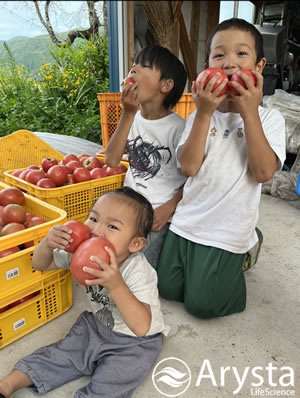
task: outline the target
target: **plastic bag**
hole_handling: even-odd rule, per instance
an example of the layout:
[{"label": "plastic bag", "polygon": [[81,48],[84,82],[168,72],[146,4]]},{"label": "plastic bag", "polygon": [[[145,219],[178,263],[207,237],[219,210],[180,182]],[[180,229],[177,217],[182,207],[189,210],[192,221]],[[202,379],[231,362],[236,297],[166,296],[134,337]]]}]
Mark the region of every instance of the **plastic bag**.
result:
[{"label": "plastic bag", "polygon": [[46,142],[58,151],[64,155],[70,153],[77,155],[82,154],[80,153],[85,153],[90,156],[96,156],[96,152],[104,151],[102,146],[84,139],[76,137],[57,134],[50,133],[46,132],[34,132],[37,136]]},{"label": "plastic bag", "polygon": [[284,90],[276,89],[274,94],[270,96],[264,96],[262,100],[262,105],[265,107],[275,108],[279,110],[285,118],[286,126],[286,152],[293,154],[297,154],[300,149],[300,96],[293,95],[288,93]]}]

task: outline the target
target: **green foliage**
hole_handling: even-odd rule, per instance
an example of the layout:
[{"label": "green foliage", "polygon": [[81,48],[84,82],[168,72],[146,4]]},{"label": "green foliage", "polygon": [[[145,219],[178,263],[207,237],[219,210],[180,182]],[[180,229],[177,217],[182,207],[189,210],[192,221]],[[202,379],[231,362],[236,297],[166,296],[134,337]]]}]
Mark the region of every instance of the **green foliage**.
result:
[{"label": "green foliage", "polygon": [[44,35],[37,36],[33,38],[23,37],[16,37],[7,41],[7,42],[0,41],[0,63],[2,63],[6,60],[7,56],[7,51],[5,47],[5,42],[9,46],[10,50],[13,55],[17,65],[23,65],[32,72],[36,74],[38,73],[40,67],[43,62],[51,62],[52,58],[50,52],[51,49],[55,47],[50,38],[48,34]]},{"label": "green foliage", "polygon": [[37,77],[23,66],[17,66],[14,57],[6,45],[7,54],[6,61],[2,63],[0,71],[0,137],[20,129],[27,129],[33,131],[42,131],[60,134],[70,135],[86,139],[93,142],[101,143],[101,132],[97,92],[107,92],[109,87],[108,70],[108,46],[106,37],[101,36],[96,40],[82,40],[74,47],[70,46],[60,48],[54,47],[50,52],[54,62],[42,64]]}]

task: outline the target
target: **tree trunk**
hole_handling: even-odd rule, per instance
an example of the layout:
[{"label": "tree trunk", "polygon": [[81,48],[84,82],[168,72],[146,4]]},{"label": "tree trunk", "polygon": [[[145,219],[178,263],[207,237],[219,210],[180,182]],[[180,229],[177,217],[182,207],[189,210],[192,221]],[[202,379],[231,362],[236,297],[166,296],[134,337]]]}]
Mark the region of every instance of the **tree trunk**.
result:
[{"label": "tree trunk", "polygon": [[100,22],[95,8],[95,3],[100,0],[87,1],[89,16],[89,20],[90,28],[83,30],[78,30],[70,31],[66,40],[64,41],[58,39],[54,31],[50,20],[49,13],[49,7],[51,3],[51,0],[47,0],[45,6],[45,18],[42,16],[39,5],[37,0],[33,0],[37,14],[42,24],[46,29],[52,42],[59,47],[65,46],[74,42],[76,38],[80,38],[88,40],[91,38],[97,38],[99,33]]}]

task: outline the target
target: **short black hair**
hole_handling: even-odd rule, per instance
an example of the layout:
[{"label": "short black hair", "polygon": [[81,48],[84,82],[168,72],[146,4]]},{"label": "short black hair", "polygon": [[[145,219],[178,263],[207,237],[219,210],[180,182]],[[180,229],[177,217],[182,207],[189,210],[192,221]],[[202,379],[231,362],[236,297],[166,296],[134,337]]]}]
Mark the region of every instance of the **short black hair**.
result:
[{"label": "short black hair", "polygon": [[187,78],[187,74],[184,66],[182,62],[170,51],[166,48],[158,45],[154,45],[145,47],[135,56],[134,63],[143,66],[147,64],[152,68],[153,66],[160,71],[161,75],[161,80],[166,79],[170,79],[174,81],[174,86],[168,94],[165,99],[163,104],[166,109],[174,107],[182,96],[186,84]]},{"label": "short black hair", "polygon": [[146,239],[152,228],[154,216],[153,208],[150,202],[141,194],[129,187],[125,186],[124,187],[112,190],[105,193],[104,195],[109,194],[116,194],[125,198],[132,202],[136,211],[136,220],[137,236],[144,236]]},{"label": "short black hair", "polygon": [[210,56],[212,40],[217,32],[232,29],[244,31],[250,33],[254,40],[255,44],[256,56],[257,56],[256,61],[257,64],[264,56],[263,43],[263,38],[261,34],[256,27],[252,24],[243,19],[237,18],[232,18],[223,21],[214,28],[207,41],[206,46],[206,55],[205,60],[207,68],[209,65],[209,56]]}]

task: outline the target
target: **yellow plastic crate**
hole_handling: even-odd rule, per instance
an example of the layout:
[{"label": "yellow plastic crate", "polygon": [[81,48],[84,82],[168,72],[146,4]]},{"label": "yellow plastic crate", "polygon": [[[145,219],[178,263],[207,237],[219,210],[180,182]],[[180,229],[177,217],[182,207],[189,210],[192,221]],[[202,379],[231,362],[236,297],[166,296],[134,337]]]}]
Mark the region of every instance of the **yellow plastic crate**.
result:
[{"label": "yellow plastic crate", "polygon": [[[66,212],[28,195],[24,194],[25,198],[25,202],[23,206],[27,212],[31,212],[36,216],[43,218],[47,222],[6,236],[0,237],[0,251],[32,241],[35,245],[0,259],[0,301],[6,297],[10,291],[25,283],[32,282],[32,280],[41,278],[42,272],[32,269],[31,260],[34,249],[40,240],[47,235],[48,230],[54,225],[63,224],[66,220]],[[0,182],[0,191],[9,186]]]},{"label": "yellow plastic crate", "polygon": [[27,167],[32,164],[39,165],[43,157],[54,157],[59,161],[63,159],[64,155],[57,151],[51,146],[30,131],[26,130],[19,130],[4,137],[0,138],[0,181],[3,180],[3,172],[7,170]]},{"label": "yellow plastic crate", "polygon": [[[120,99],[121,93],[98,93],[98,98],[100,109],[100,117],[102,140],[102,145],[105,149],[111,137],[116,129],[122,113],[122,105]],[[196,109],[196,106],[192,98],[192,93],[184,93],[172,111],[177,113],[180,116],[186,120],[192,111]]]},{"label": "yellow plastic crate", "polygon": [[[67,219],[85,221],[95,201],[104,193],[123,186],[126,173],[83,182],[50,189],[40,188],[17,177],[10,175],[15,170],[9,170],[4,173],[4,182],[11,186],[20,188],[32,196],[42,200],[58,208],[63,209],[67,212]],[[128,162],[120,162],[127,167],[128,167]]]},{"label": "yellow plastic crate", "polygon": [[34,330],[70,309],[72,305],[72,273],[68,270],[60,270],[56,271],[49,271],[45,273],[42,279],[35,281],[19,289],[17,289],[0,302],[0,308],[5,309],[5,307],[14,302],[29,295],[33,294],[33,297],[14,307],[6,310],[0,313],[0,349]]}]

